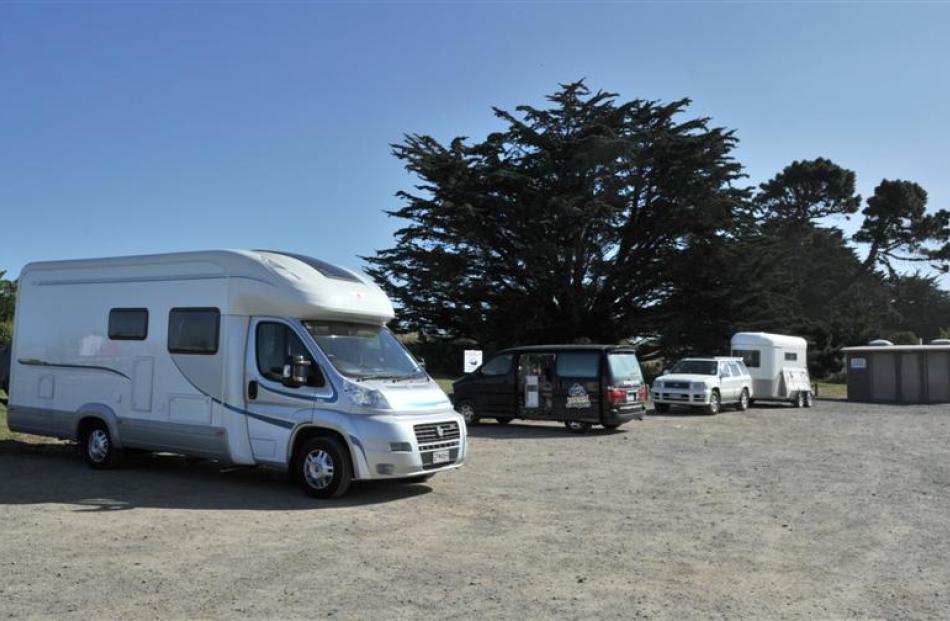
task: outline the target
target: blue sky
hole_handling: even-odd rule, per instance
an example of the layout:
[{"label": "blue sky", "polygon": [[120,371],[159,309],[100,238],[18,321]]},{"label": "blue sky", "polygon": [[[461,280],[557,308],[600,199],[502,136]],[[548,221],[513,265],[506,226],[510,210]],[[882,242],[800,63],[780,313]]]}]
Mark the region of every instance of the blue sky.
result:
[{"label": "blue sky", "polygon": [[560,83],[586,77],[590,86],[618,92],[625,98],[694,98],[694,114],[712,116],[716,124],[737,129],[741,142],[737,154],[755,184],[766,179],[792,160],[825,156],[857,172],[860,192],[866,197],[883,177],[917,180],[930,194],[930,208],[950,208],[950,36],[950,4],[926,3],[520,3],[412,3],[37,2],[0,4],[0,268],[15,276],[27,261],[224,247],[277,248],[309,254],[357,268],[360,256],[391,245],[398,222],[382,213],[399,205],[393,194],[413,183],[388,148],[406,132],[428,133],[446,141],[459,134],[478,138],[499,127],[489,107],[538,103]]}]

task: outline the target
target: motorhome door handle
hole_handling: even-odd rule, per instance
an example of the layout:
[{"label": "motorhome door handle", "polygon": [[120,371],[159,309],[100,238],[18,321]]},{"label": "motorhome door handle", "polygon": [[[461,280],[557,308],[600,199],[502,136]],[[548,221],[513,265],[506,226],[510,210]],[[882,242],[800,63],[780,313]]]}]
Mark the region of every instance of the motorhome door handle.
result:
[{"label": "motorhome door handle", "polygon": [[258,392],[258,384],[255,380],[251,380],[248,384],[248,388],[247,390],[248,394],[248,398],[252,400],[257,398]]}]

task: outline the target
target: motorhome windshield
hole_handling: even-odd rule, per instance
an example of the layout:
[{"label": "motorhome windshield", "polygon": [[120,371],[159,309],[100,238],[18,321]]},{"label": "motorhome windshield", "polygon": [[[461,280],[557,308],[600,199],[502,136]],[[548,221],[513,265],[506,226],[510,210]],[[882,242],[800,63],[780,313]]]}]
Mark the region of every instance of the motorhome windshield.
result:
[{"label": "motorhome windshield", "polygon": [[344,375],[358,379],[405,379],[424,375],[424,371],[386,327],[364,324],[344,322],[303,321],[304,325],[338,371]]},{"label": "motorhome windshield", "polygon": [[671,373],[676,374],[718,375],[718,363],[715,361],[693,360],[681,360],[673,366]]}]

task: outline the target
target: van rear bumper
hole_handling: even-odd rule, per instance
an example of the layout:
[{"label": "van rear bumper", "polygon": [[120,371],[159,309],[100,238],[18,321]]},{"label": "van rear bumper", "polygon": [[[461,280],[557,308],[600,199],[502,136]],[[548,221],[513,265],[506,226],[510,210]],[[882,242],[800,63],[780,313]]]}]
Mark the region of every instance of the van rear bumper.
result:
[{"label": "van rear bumper", "polygon": [[603,424],[610,425],[622,424],[635,419],[639,420],[642,419],[646,409],[644,403],[639,403],[620,407],[611,407],[604,412],[603,419]]}]

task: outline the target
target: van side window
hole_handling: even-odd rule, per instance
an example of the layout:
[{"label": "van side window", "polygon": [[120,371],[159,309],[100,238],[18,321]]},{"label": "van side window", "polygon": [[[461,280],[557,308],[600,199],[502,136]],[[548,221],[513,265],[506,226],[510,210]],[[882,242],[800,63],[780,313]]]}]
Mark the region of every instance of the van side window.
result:
[{"label": "van side window", "polygon": [[729,362],[728,365],[733,377],[740,377],[744,374],[739,365],[735,362]]},{"label": "van side window", "polygon": [[271,322],[260,322],[256,330],[256,355],[258,370],[263,378],[280,383],[284,379],[283,372],[290,356],[303,355],[310,363],[310,370],[305,385],[315,387],[323,386],[325,382],[323,375],[303,343],[293,330],[283,323]]},{"label": "van side window", "polygon": [[725,377],[731,377],[733,375],[729,366],[727,363],[724,362],[719,365],[720,376]]},{"label": "van side window", "polygon": [[787,361],[797,361],[798,357],[797,353],[791,352],[786,352],[784,355],[784,359]]},{"label": "van side window", "polygon": [[597,379],[599,372],[600,352],[562,352],[557,355],[556,369],[556,373],[559,378],[586,379]]},{"label": "van side window", "polygon": [[167,347],[170,353],[213,355],[217,353],[219,342],[220,320],[220,311],[216,308],[175,308],[170,311],[169,316],[168,336]]},{"label": "van side window", "polygon": [[145,340],[148,332],[148,310],[143,308],[114,308],[109,311],[108,335],[111,340]]},{"label": "van side window", "polygon": [[760,368],[760,350],[733,350],[732,355],[736,357],[741,357],[748,368]]},{"label": "van side window", "polygon": [[509,372],[513,358],[513,354],[503,354],[493,358],[483,365],[481,369],[481,374],[487,376],[497,376],[504,375]]}]

